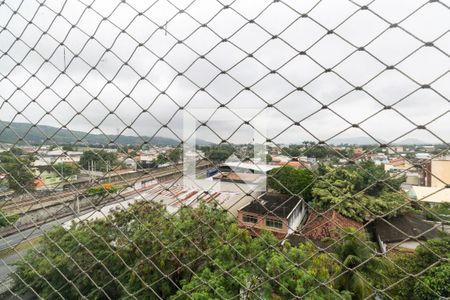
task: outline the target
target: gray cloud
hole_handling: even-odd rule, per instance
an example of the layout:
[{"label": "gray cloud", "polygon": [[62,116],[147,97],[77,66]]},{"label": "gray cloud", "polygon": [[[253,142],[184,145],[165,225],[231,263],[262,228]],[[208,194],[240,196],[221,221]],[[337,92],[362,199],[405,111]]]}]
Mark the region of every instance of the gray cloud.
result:
[{"label": "gray cloud", "polygon": [[[379,139],[391,141],[405,134],[415,127],[408,119],[419,125],[427,124],[434,134],[448,142],[450,138],[449,120],[450,75],[439,77],[450,70],[450,9],[442,4],[416,0],[400,1],[378,0],[368,5],[372,11],[363,10],[348,0],[308,1],[229,1],[232,9],[226,9],[217,1],[196,0],[190,7],[188,1],[176,1],[177,9],[166,1],[65,1],[45,1],[41,7],[37,1],[27,1],[26,5],[17,0],[8,0],[0,4],[0,102],[0,119],[37,122],[48,125],[68,124],[70,129],[89,130],[98,125],[104,133],[117,133],[131,123],[137,134],[148,135],[159,134],[171,136],[170,130],[160,130],[160,123],[169,123],[170,128],[181,136],[183,125],[181,106],[188,108],[218,108],[222,103],[235,112],[243,108],[254,108],[266,111],[269,138],[276,137],[278,142],[299,142],[306,139],[327,139],[337,134],[341,137],[362,136],[368,133]],[[234,114],[221,108],[208,124],[219,136],[226,137],[243,123],[241,119],[233,119]],[[417,130],[406,136],[435,142],[439,140],[427,131]],[[243,128],[233,138],[234,143],[249,141],[250,130]],[[216,136],[206,128],[196,134],[203,139],[215,140]],[[361,129],[344,130],[354,123],[360,123]],[[383,105],[394,105],[395,111],[382,111]],[[421,85],[431,83],[432,89],[419,90]],[[389,22],[401,22],[397,28],[389,28]],[[432,42],[438,47],[424,47],[423,42]],[[397,70],[386,70],[387,65],[396,65]],[[325,68],[333,68],[333,73],[324,73]],[[353,86],[363,86],[363,91],[354,90]],[[366,51],[355,51],[355,47],[365,47]],[[308,14],[308,18],[299,18],[299,13]],[[353,1],[365,6],[369,1]],[[329,110],[319,110],[323,105],[329,105]],[[244,18],[256,20],[251,25]],[[301,120],[300,126],[289,127]],[[273,103],[277,108],[265,107]],[[228,114],[229,122],[222,121]],[[325,34],[332,29],[334,34]]]}]

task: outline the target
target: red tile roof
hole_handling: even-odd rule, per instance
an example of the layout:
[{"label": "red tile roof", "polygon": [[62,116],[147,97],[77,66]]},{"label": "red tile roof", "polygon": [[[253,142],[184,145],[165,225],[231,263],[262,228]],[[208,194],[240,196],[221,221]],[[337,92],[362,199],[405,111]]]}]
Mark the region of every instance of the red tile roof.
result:
[{"label": "red tile roof", "polygon": [[329,211],[321,214],[314,212],[310,213],[306,222],[300,230],[300,235],[301,235],[310,239],[319,240],[326,238],[338,239],[342,233],[344,228],[351,227],[358,229],[362,227],[362,224],[351,219],[345,217],[335,211]]}]

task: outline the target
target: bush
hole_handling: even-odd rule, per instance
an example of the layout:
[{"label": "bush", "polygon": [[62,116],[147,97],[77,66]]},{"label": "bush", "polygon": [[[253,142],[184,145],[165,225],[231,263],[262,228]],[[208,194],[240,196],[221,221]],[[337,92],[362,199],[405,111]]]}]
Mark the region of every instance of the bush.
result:
[{"label": "bush", "polygon": [[110,183],[105,183],[103,184],[98,186],[92,187],[87,190],[87,194],[90,196],[98,195],[100,196],[104,196],[104,195],[117,193],[119,189],[117,187]]},{"label": "bush", "polygon": [[1,210],[0,211],[0,228],[12,225],[19,217],[17,214],[9,214],[9,215],[5,212]]}]

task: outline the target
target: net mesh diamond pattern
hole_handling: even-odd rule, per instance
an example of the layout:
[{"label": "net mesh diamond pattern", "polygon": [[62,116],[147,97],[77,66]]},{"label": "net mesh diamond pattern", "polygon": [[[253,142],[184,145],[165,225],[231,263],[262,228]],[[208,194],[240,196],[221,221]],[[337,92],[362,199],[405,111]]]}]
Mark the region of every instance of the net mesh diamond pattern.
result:
[{"label": "net mesh diamond pattern", "polygon": [[448,155],[450,131],[450,3],[445,0],[415,1],[360,0],[263,1],[183,0],[124,1],[81,0],[1,0],[0,5],[0,237],[0,293],[9,299],[440,299],[450,297],[449,231],[450,159]]}]

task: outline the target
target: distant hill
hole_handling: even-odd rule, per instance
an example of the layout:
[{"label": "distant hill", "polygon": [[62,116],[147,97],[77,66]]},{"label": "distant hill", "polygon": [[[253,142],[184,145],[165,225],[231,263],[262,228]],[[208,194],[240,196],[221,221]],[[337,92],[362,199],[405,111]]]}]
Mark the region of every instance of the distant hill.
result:
[{"label": "distant hill", "polygon": [[433,143],[428,143],[424,141],[414,138],[408,138],[401,140],[397,142],[394,142],[394,144],[399,145],[426,145],[435,144]]},{"label": "distant hill", "polygon": [[[380,143],[376,141],[370,137],[366,136],[368,137],[362,137],[342,138],[335,138],[328,142],[329,144],[340,145],[373,145],[378,144]],[[379,141],[382,142],[384,141]]]},{"label": "distant hill", "polygon": [[[10,122],[0,121],[0,142],[13,144],[17,142],[24,144],[26,143],[36,145],[57,143],[55,144],[71,144],[80,143],[94,145],[105,145],[111,143],[119,145],[138,145],[146,141],[154,145],[162,145],[175,146],[179,144],[178,140],[170,138],[157,136],[154,137],[144,136],[139,137],[126,135],[111,135],[95,134],[44,125],[33,125],[28,123]],[[203,145],[212,144],[203,140],[198,140],[196,144]]]},{"label": "distant hill", "polygon": [[[375,145],[381,143],[386,143],[386,141],[384,140],[379,140],[378,142],[371,138],[372,137],[366,136],[368,137],[363,137],[341,138],[337,138],[333,139],[329,142],[330,144],[339,145],[346,145],[344,144],[353,145]],[[397,145],[423,145],[430,144],[418,139],[412,138],[408,138],[406,139],[405,139],[393,142],[392,144]]]}]

